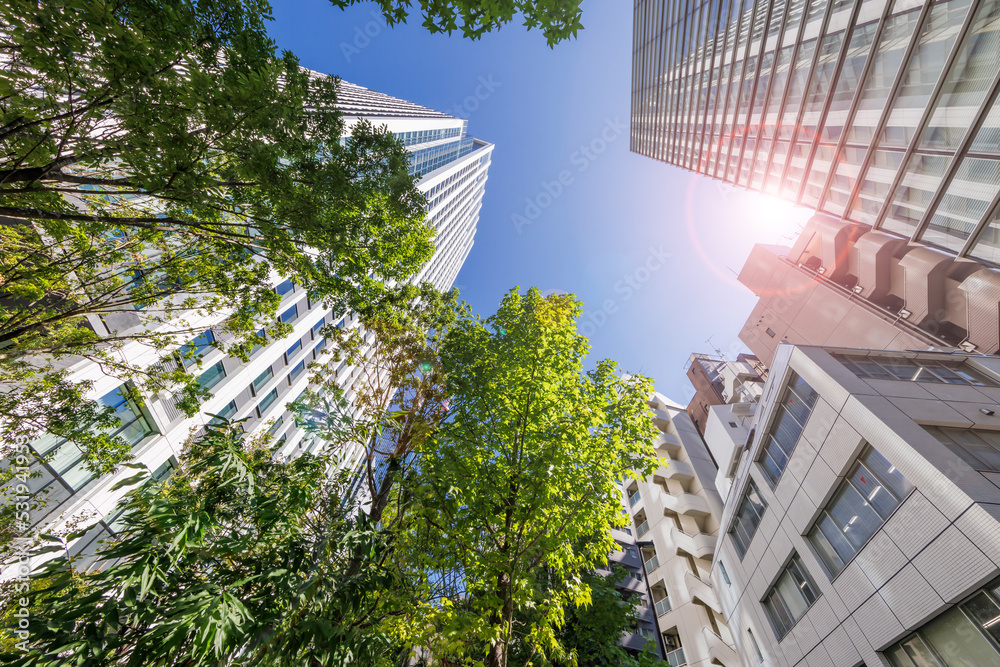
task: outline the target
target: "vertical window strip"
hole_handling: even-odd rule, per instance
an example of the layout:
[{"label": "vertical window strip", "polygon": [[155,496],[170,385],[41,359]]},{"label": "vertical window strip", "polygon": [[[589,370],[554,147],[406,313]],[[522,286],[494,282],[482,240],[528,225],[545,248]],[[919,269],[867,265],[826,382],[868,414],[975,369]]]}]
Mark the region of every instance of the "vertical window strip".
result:
[{"label": "vertical window strip", "polygon": [[772,624],[776,635],[779,640],[783,638],[819,597],[818,589],[809,577],[797,554],[793,554],[791,560],[763,600],[763,605]]},{"label": "vertical window strip", "polygon": [[801,377],[793,372],[780,405],[776,407],[770,430],[765,437],[765,442],[759,461],[771,485],[777,484],[799,439],[814,405],[818,395]]},{"label": "vertical window strip", "polygon": [[882,526],[913,488],[897,469],[869,444],[838,488],[831,501],[822,511],[808,537],[831,577],[837,576]]}]

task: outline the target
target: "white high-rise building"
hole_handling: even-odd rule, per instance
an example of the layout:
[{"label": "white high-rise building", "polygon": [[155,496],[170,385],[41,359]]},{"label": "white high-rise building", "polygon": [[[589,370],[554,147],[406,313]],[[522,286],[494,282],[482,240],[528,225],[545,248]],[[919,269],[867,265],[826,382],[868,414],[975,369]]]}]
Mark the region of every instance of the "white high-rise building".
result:
[{"label": "white high-rise building", "polygon": [[[349,314],[332,312],[311,301],[303,288],[274,274],[275,289],[282,297],[278,317],[295,328],[289,336],[255,349],[248,363],[210,347],[217,333],[210,329],[187,344],[201,354],[201,383],[213,393],[196,416],[188,418],[176,407],[172,396],[142,396],[135,388],[103,373],[96,364],[84,360],[68,368],[74,381],[93,381],[92,399],[115,408],[121,424],[116,433],[132,445],[135,462],[146,465],[159,477],[170,473],[191,433],[217,415],[243,420],[248,435],[268,428],[281,445],[281,454],[295,454],[302,436],[286,407],[304,392],[309,382],[306,366],[320,355],[327,342],[319,333],[325,323],[348,327],[358,324]],[[420,175],[417,187],[427,198],[428,218],[436,228],[436,250],[431,260],[413,280],[430,282],[441,291],[450,288],[474,241],[493,145],[466,135],[468,121],[342,81],[339,100],[348,131],[361,118],[386,127],[406,144],[411,154],[411,173]],[[34,444],[40,455],[52,454],[45,463],[34,465],[42,473],[29,482],[31,493],[45,499],[45,508],[32,517],[32,528],[59,531],[75,524],[94,527],[72,546],[75,553],[87,553],[95,541],[115,530],[116,505],[124,490],[110,490],[119,479],[134,473],[128,470],[96,479],[86,469],[79,449],[71,442],[45,436]],[[362,370],[344,363],[332,369],[339,385],[348,389]],[[121,353],[133,362],[155,358],[149,348],[137,344],[125,347]]]},{"label": "white high-rise building", "polygon": [[661,465],[646,479],[625,479],[624,487],[635,530],[636,545],[644,567],[665,661],[672,666],[684,665],[737,667],[740,663],[710,576],[720,525],[723,503],[715,487],[717,468],[709,451],[684,407],[657,392],[649,400],[658,434],[653,444]]}]

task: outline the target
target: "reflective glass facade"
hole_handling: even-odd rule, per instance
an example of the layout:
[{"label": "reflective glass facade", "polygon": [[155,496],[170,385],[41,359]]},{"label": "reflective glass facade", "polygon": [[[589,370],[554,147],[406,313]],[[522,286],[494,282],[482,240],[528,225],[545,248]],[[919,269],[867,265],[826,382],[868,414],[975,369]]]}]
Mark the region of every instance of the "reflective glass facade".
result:
[{"label": "reflective glass facade", "polygon": [[824,213],[987,262],[1000,261],[1000,0],[635,0],[631,150],[747,188],[781,196]]}]

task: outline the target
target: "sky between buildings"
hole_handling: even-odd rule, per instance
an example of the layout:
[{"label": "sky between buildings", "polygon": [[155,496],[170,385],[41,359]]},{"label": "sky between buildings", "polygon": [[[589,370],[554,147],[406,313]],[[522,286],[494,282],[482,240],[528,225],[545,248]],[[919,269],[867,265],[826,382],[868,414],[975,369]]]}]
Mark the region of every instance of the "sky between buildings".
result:
[{"label": "sky between buildings", "polygon": [[659,391],[685,404],[693,392],[682,371],[690,352],[720,350],[731,357],[745,349],[736,336],[756,300],[735,278],[754,242],[789,244],[810,211],[713,181],[629,152],[632,33],[632,3],[627,0],[587,0],[583,5],[583,29],[577,39],[549,50],[541,33],[513,25],[475,42],[453,35],[431,35],[414,15],[407,26],[387,29],[374,5],[362,5],[345,12],[334,8],[327,0],[272,0],[275,20],[269,29],[280,48],[296,52],[304,66],[401,98],[468,119],[470,134],[496,144],[475,244],[456,281],[463,299],[484,316],[493,312],[504,292],[515,286],[574,292],[585,302],[581,330],[591,338],[591,359],[612,358],[628,371],[652,376]]}]

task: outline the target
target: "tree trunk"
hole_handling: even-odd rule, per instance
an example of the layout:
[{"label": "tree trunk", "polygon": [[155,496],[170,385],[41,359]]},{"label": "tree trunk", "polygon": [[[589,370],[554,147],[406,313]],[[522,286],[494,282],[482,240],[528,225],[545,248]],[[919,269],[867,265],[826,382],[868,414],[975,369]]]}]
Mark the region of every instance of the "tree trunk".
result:
[{"label": "tree trunk", "polygon": [[508,652],[511,635],[511,627],[513,612],[513,600],[511,586],[511,579],[509,573],[503,573],[498,578],[496,593],[503,602],[502,610],[491,615],[491,621],[495,626],[499,625],[501,629],[500,638],[491,645],[486,661],[487,667],[507,667]]}]

